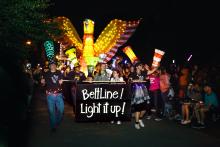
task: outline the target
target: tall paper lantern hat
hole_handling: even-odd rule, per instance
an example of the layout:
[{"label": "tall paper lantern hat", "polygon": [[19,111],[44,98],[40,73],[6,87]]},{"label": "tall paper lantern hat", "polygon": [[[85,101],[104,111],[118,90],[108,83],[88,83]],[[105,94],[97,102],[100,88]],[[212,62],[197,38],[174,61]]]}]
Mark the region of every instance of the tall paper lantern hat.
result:
[{"label": "tall paper lantern hat", "polygon": [[155,49],[153,60],[152,67],[159,67],[160,63],[162,58],[165,53],[165,52],[158,49]]},{"label": "tall paper lantern hat", "polygon": [[53,41],[52,41],[48,40],[50,41],[46,41],[44,42],[44,46],[46,53],[46,55],[49,61],[52,62],[54,59],[54,46]]},{"label": "tall paper lantern hat", "polygon": [[123,51],[129,58],[133,65],[134,64],[139,61],[138,60],[138,59],[134,53],[131,47],[130,46],[126,46],[123,50]]}]

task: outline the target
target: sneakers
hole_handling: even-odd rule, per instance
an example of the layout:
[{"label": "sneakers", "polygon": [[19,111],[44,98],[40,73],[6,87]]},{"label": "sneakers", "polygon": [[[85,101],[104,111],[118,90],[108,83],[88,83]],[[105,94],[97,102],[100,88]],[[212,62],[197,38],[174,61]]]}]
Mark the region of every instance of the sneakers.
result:
[{"label": "sneakers", "polygon": [[140,127],[139,123],[135,123],[135,128],[139,130],[140,128]]},{"label": "sneakers", "polygon": [[142,128],[143,127],[145,126],[142,120],[139,120],[139,124]]},{"label": "sneakers", "polygon": [[205,125],[200,123],[197,123],[191,127],[197,129],[201,129],[205,128]]},{"label": "sneakers", "polygon": [[[117,121],[116,124],[118,125],[122,124],[121,121]],[[109,122],[112,124],[114,124],[114,121]]]},{"label": "sneakers", "polygon": [[151,109],[151,112],[155,113],[156,111],[156,109]]},{"label": "sneakers", "polygon": [[201,124],[199,123],[194,123],[196,124],[192,125],[192,128],[196,129],[200,129]]},{"label": "sneakers", "polygon": [[150,120],[151,118],[150,114],[149,116],[146,117],[147,120]]},{"label": "sneakers", "polygon": [[204,122],[201,122],[200,124],[200,128],[205,128],[205,126]]},{"label": "sneakers", "polygon": [[157,121],[161,121],[163,119],[159,118],[156,118],[153,120]]},{"label": "sneakers", "polygon": [[142,120],[140,118],[139,122],[137,122],[135,123],[135,127],[136,129],[140,129],[141,127],[145,127],[145,126]]},{"label": "sneakers", "polygon": [[177,119],[177,121],[181,120],[181,116],[178,114],[177,113],[174,117],[176,121]]},{"label": "sneakers", "polygon": [[205,127],[205,125],[204,124],[200,124],[200,129],[206,128]]},{"label": "sneakers", "polygon": [[191,120],[182,120],[181,123],[183,125],[185,125],[191,123]]},{"label": "sneakers", "polygon": [[117,121],[118,126],[119,125],[122,124],[121,121]]}]

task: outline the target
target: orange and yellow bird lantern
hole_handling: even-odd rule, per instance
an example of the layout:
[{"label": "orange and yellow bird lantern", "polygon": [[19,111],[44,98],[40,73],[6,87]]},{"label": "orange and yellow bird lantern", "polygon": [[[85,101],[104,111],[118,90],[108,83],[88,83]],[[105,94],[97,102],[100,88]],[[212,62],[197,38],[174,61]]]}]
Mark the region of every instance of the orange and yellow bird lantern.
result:
[{"label": "orange and yellow bird lantern", "polygon": [[139,61],[138,60],[138,59],[132,49],[131,46],[125,46],[127,47],[123,48],[123,52],[127,55],[132,63],[133,64],[134,64]]},{"label": "orange and yellow bird lantern", "polygon": [[153,58],[152,67],[155,68],[159,67],[160,65],[161,60],[163,56],[165,53],[164,51],[157,49],[156,48],[154,54]]},{"label": "orange and yellow bird lantern", "polygon": [[65,17],[58,17],[53,20],[59,24],[61,30],[63,30],[63,31],[62,35],[58,37],[54,37],[54,41],[55,39],[59,43],[65,44],[66,47],[74,46],[76,49],[76,53],[79,60],[78,60],[81,66],[81,71],[83,71],[87,76],[88,72],[88,67],[90,70],[92,66],[94,68],[97,63],[100,62],[100,55],[102,54],[106,56],[105,62],[108,62],[117,51],[118,48],[124,44],[136,29],[138,25],[140,20],[134,21],[124,21],[116,19],[113,20],[108,24],[95,41],[94,40],[94,28],[95,24],[94,21],[93,21],[89,19],[85,19],[83,22],[84,33],[83,38],[83,42],[80,38],[75,28],[69,19]]}]

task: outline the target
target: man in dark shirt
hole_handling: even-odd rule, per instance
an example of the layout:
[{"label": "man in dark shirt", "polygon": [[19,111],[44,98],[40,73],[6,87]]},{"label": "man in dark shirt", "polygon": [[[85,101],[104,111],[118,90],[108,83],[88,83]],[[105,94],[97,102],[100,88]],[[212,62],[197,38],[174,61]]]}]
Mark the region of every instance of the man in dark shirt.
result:
[{"label": "man in dark shirt", "polygon": [[55,62],[53,61],[51,61],[49,66],[50,70],[44,74],[43,78],[41,80],[41,84],[42,82],[43,86],[46,86],[47,101],[49,113],[51,129],[52,132],[56,131],[57,126],[60,124],[63,116],[64,110],[64,105],[63,96],[61,92],[61,85],[63,81],[63,77],[60,71],[57,71],[57,67]]},{"label": "man in dark shirt", "polygon": [[86,78],[86,77],[84,73],[80,71],[80,66],[78,63],[74,68],[74,70],[69,72],[67,76],[68,79],[70,80],[74,80],[76,82],[81,82],[87,79]]},{"label": "man in dark shirt", "polygon": [[68,81],[69,80],[73,80],[73,81],[75,84],[69,83],[68,87],[69,87],[70,90],[71,88],[71,93],[70,93],[72,100],[72,102],[75,109],[76,103],[76,96],[75,98],[76,90],[76,84],[78,83],[80,83],[86,80],[86,77],[84,73],[80,71],[80,66],[78,63],[74,68],[74,70],[70,71],[67,76]]}]

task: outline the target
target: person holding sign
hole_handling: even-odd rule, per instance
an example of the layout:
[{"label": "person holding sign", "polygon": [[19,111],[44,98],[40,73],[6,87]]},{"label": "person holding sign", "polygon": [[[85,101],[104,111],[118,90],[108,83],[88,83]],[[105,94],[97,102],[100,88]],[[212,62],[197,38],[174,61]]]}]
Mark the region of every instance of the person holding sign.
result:
[{"label": "person holding sign", "polygon": [[109,81],[110,80],[107,72],[107,67],[106,63],[100,63],[100,70],[98,72],[100,73],[97,73],[94,77],[94,81]]},{"label": "person holding sign", "polygon": [[[76,90],[76,83],[82,83],[85,79],[86,81],[86,77],[85,74],[81,71],[80,70],[80,66],[81,68],[80,64],[76,63],[78,64],[75,64],[74,69],[69,72],[66,78],[68,80],[70,80],[74,82],[75,84],[73,84],[69,82],[65,83],[65,84],[67,88],[66,88],[67,90],[71,89],[71,91],[69,95],[71,96],[69,96],[72,100],[70,101],[72,101],[75,108],[76,104],[75,103],[76,99],[75,94]],[[67,94],[69,92],[68,90]]]},{"label": "person holding sign", "polygon": [[[115,82],[124,82],[123,76],[122,78],[120,75],[120,71],[117,69],[113,69],[112,76],[110,80],[110,81]],[[120,125],[121,123],[121,121],[119,120],[117,120],[117,124]],[[114,122],[115,121],[111,121],[112,125]]]},{"label": "person holding sign", "polygon": [[63,96],[61,90],[61,85],[63,82],[63,77],[60,71],[57,71],[56,61],[51,61],[49,66],[50,70],[51,71],[46,72],[42,79],[41,80],[41,84],[46,87],[47,102],[48,106],[50,122],[51,130],[53,132],[55,132],[58,125],[60,124],[63,117],[64,109],[64,105]]},{"label": "person holding sign", "polygon": [[110,81],[115,82],[124,82],[124,80],[122,76],[120,76],[120,71],[117,69],[113,69],[112,74]]},{"label": "person holding sign", "polygon": [[73,80],[78,83],[79,82],[81,82],[85,80],[86,78],[85,74],[84,73],[80,71],[80,66],[81,65],[77,64],[74,66],[74,70],[70,71],[68,75],[67,76],[68,81],[69,80]]},{"label": "person holding sign", "polygon": [[145,126],[142,120],[143,117],[146,111],[147,103],[147,101],[148,103],[150,98],[148,92],[148,91],[146,87],[143,82],[145,82],[147,75],[155,71],[152,71],[148,70],[148,72],[143,72],[143,67],[141,63],[139,61],[135,66],[135,72],[130,75],[130,80],[134,83],[132,87],[132,97],[131,104],[133,105],[135,113],[135,127],[136,129],[140,129],[140,127],[144,127]]}]

